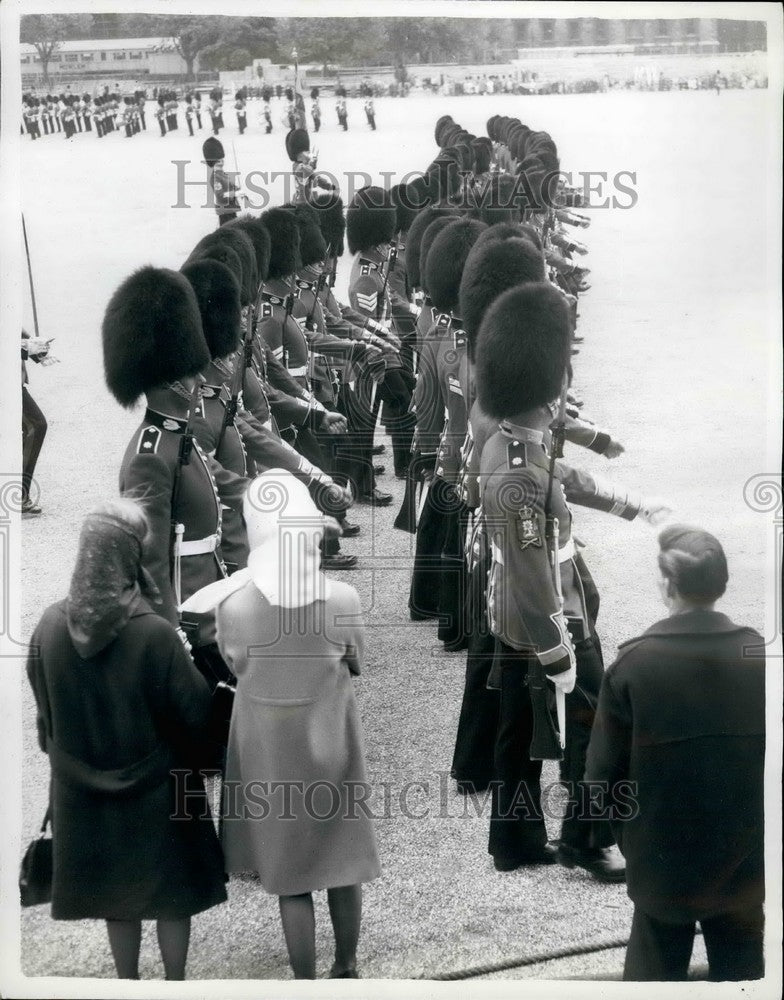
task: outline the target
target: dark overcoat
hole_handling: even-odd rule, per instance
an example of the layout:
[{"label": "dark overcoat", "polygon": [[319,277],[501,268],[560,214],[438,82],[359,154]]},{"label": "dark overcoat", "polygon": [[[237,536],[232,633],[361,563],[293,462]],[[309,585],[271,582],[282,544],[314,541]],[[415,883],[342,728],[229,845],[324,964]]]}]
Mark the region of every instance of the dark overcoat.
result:
[{"label": "dark overcoat", "polygon": [[46,609],[31,639],[27,671],[36,699],[39,743],[50,756],[53,853],[52,916],[56,919],[182,919],[226,900],[223,861],[201,779],[176,773],[194,761],[191,747],[199,744],[210,708],[209,688],[193,664],[174,628],[143,601],[116,638],[92,659],[81,659],[69,637],[65,600]]},{"label": "dark overcoat", "polygon": [[759,904],[763,897],[763,826],[765,695],[763,640],[754,630],[734,624],[726,615],[714,611],[698,610],[666,618],[620,647],[618,658],[604,676],[587,759],[587,781],[634,781],[635,787],[616,808],[634,817],[615,820],[614,831],[626,859],[627,894],[646,912],[664,921],[685,922]]}]

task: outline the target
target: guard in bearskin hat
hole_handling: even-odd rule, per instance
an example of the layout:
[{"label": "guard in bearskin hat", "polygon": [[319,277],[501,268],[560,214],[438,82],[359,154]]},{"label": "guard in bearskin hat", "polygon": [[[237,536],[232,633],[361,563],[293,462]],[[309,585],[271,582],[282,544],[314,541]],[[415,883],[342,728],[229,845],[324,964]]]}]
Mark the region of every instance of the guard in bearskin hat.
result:
[{"label": "guard in bearskin hat", "polygon": [[321,125],[321,112],[319,100],[319,94],[320,92],[318,87],[313,87],[311,90],[311,116],[312,116],[314,132],[319,132]]},{"label": "guard in bearskin hat", "polygon": [[247,126],[247,120],[246,93],[245,88],[240,88],[236,94],[234,107],[236,112],[239,132],[242,136]]},{"label": "guard in bearskin hat", "polygon": [[219,226],[223,226],[228,222],[236,218],[239,211],[238,190],[237,184],[224,172],[224,150],[220,141],[212,135],[204,143],[202,149],[204,161],[208,169],[208,182],[213,193],[215,210],[218,217]]},{"label": "guard in bearskin hat", "polygon": [[[541,762],[523,758],[510,748],[529,745],[531,708],[524,682],[528,660],[535,656],[555,685],[566,691],[566,750],[560,767],[561,778],[573,792],[561,830],[557,859],[568,867],[581,866],[603,882],[623,881],[624,865],[606,821],[593,819],[579,800],[579,788],[603,667],[595,625],[599,596],[582,558],[574,552],[568,499],[631,519],[639,515],[652,522],[666,509],[660,501],[644,501],[620,490],[598,487],[561,462],[555,464],[550,487],[550,427],[556,410],[552,401],[567,390],[573,321],[566,297],[551,285],[531,282],[502,293],[483,315],[476,345],[476,379],[479,407],[501,427],[483,444],[480,462],[482,501],[491,553],[487,619],[496,642],[488,685],[501,691],[493,776],[502,783],[494,790],[489,849],[500,871],[526,864],[551,863],[556,854],[547,842],[543,821],[510,819],[509,806],[523,780],[536,805]],[[548,566],[545,521],[556,517],[561,599]]]},{"label": "guard in bearskin hat", "polygon": [[240,510],[248,480],[222,471],[195,443],[189,447],[189,417],[199,403],[200,371],[209,361],[209,351],[203,333],[198,302],[188,279],[176,272],[147,266],[137,271],[123,282],[111,298],[104,317],[102,329],[105,374],[108,387],[120,404],[128,408],[144,395],[148,404],[141,424],[132,437],[120,467],[120,491],[140,498],[145,506],[151,529],[151,542],[146,551],[147,566],[161,593],[160,613],[177,626],[180,604],[198,589],[226,575],[220,542],[223,503]]},{"label": "guard in bearskin hat", "polygon": [[447,216],[434,221],[425,233],[424,244],[435,231],[430,248],[425,247],[425,283],[437,316],[423,343],[413,400],[416,417],[415,452],[419,461],[419,473],[424,483],[417,534],[416,553],[409,598],[411,619],[439,618],[439,638],[450,652],[466,647],[467,635],[464,609],[466,576],[462,548],[467,521],[467,509],[457,493],[461,455],[467,426],[466,397],[468,378],[465,334],[459,315],[459,289],[463,270],[470,251],[485,227],[481,222],[469,219],[453,219]]},{"label": "guard in bearskin hat", "polygon": [[346,102],[347,92],[344,86],[338,84],[335,89],[336,103],[336,111],[339,124],[344,131],[348,130],[347,119],[347,107]]},{"label": "guard in bearskin hat", "polygon": [[[378,187],[369,186],[355,193],[347,214],[347,237],[349,251],[355,255],[349,283],[349,302],[359,313],[385,326],[392,321],[390,294],[384,275],[392,242],[396,234],[397,213],[389,193]],[[378,392],[384,403],[383,420],[392,438],[395,472],[401,479],[405,477],[410,460],[414,421],[409,409],[413,379],[396,353],[385,358],[385,375]],[[390,503],[391,499],[382,501],[371,492],[365,496],[365,502]],[[393,344],[398,352],[402,342],[393,334]]]}]

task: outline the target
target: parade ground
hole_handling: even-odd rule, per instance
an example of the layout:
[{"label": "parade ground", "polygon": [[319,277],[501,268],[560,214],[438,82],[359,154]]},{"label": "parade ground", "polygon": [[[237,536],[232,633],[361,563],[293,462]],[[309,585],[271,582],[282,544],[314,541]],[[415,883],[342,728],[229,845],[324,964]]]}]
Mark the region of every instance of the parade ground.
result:
[{"label": "parade ground", "polygon": [[[589,248],[592,289],[581,298],[574,386],[588,417],[612,432],[627,450],[613,461],[567,446],[567,458],[632,489],[668,500],[678,518],[714,532],[727,551],[731,581],[719,609],[766,634],[765,580],[776,525],[760,499],[759,484],[777,472],[770,445],[779,432],[773,394],[781,356],[776,325],[775,222],[769,203],[768,150],[777,150],[769,90],[533,96],[377,99],[377,132],[369,131],[360,100],[349,101],[349,132],[339,131],[332,100],[322,100],[323,130],[310,138],[322,168],[337,177],[346,200],[366,179],[389,185],[428,165],[435,155],[433,124],[443,113],[479,135],[492,114],[508,114],[550,132],[577,187],[592,172],[592,227],[576,234]],[[591,978],[620,976],[624,952],[618,948],[547,961],[548,955],[626,941],[633,911],[624,887],[599,884],[582,870],[551,866],[498,874],[487,851],[489,800],[461,797],[448,777],[463,686],[466,653],[443,654],[433,623],[410,623],[406,604],[414,538],[392,527],[403,494],[387,440],[386,473],[378,484],[397,498],[388,509],[354,508],[350,516],[363,530],[343,548],[360,556],[360,569],[341,576],[360,591],[367,629],[367,664],[357,683],[383,876],[366,886],[358,968],[363,978],[437,978],[469,968],[495,978]],[[81,520],[98,501],[117,494],[119,462],[141,413],[122,411],[104,386],[100,327],[107,302],[120,281],[143,263],[178,269],[198,239],[216,225],[215,212],[206,207],[201,146],[208,128],[189,137],[182,114],[179,130],[161,138],[150,109],[145,133],[22,139],[22,199],[36,284],[40,328],[61,363],[44,369],[30,365],[31,391],[50,424],[37,471],[43,515],[23,522],[23,640],[28,638],[43,609],[67,593]],[[608,665],[619,645],[665,615],[656,587],[656,530],[575,507],[575,530],[602,596],[598,627]],[[276,901],[251,880],[231,880],[228,903],[193,918],[188,979],[291,979]],[[27,976],[112,977],[115,973],[103,922],[52,922],[46,906],[22,913],[22,968]],[[273,100],[274,132],[265,136],[258,101],[249,102],[248,131],[241,137],[228,101],[222,134],[227,170],[285,172],[283,102]],[[32,696],[23,677],[23,845],[36,834],[47,800],[48,762],[37,746]],[[319,976],[325,976],[332,958],[326,898],[316,894]],[[163,977],[151,924],[142,943],[141,978]],[[346,254],[338,271],[337,295],[344,299],[351,259]],[[548,797],[553,837],[557,829],[558,788]],[[178,178],[201,183],[184,187],[186,207],[179,207]],[[274,205],[285,196],[280,178],[270,185]],[[500,969],[515,958],[540,960]],[[699,942],[693,964],[705,963]]]}]

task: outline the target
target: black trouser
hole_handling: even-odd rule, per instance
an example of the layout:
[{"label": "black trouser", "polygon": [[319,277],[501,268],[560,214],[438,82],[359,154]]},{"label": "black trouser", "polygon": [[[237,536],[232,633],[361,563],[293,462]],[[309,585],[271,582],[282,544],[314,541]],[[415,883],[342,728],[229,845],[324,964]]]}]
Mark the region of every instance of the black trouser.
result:
[{"label": "black trouser", "polygon": [[467,599],[469,638],[464,689],[452,763],[452,776],[459,782],[472,783],[478,790],[487,787],[493,776],[494,747],[498,722],[500,700],[499,691],[486,687],[494,657],[495,639],[489,629],[486,611],[486,591],[490,560],[489,550],[480,554],[471,569]]},{"label": "black trouser", "polygon": [[42,412],[30,394],[26,385],[22,387],[22,424],[23,446],[23,462],[22,483],[23,499],[28,499],[37,462],[47,430],[47,422]]},{"label": "black trouser", "polygon": [[[529,752],[533,719],[526,681],[530,654],[515,651],[496,639],[495,654],[503,663],[499,717],[494,752],[494,778],[501,782],[501,786],[494,790],[489,853],[507,857],[526,852],[538,846],[542,830],[531,816],[530,802],[539,808],[541,761],[530,761]],[[575,688],[566,698],[566,749],[558,771],[568,791],[568,800],[561,830],[561,840],[564,844],[581,850],[607,847],[614,842],[609,821],[585,818],[584,811],[588,803],[581,800],[581,782],[584,776],[586,756],[603,669],[601,653],[597,637],[593,636],[575,644],[577,679]],[[530,808],[519,818],[504,819],[515,801],[526,803]]]},{"label": "black trouser", "polygon": [[439,582],[439,614],[438,639],[448,644],[464,644],[467,640],[469,629],[466,612],[467,570],[464,547],[468,518],[468,510],[455,491],[454,486],[450,486],[449,490],[452,500],[452,506],[445,514],[446,523],[441,555],[441,570]]},{"label": "black trouser", "polygon": [[358,373],[353,386],[343,384],[339,396],[339,407],[346,417],[348,425],[348,432],[344,437],[338,455],[339,460],[352,478],[355,493],[359,495],[371,492],[375,486],[372,449],[379,402],[378,392],[379,388],[373,379],[369,368],[365,368]]},{"label": "black trouser", "polygon": [[496,639],[495,655],[504,657],[505,665],[500,674],[499,715],[494,748],[494,771],[492,789],[492,806],[488,850],[497,859],[516,860],[541,850],[547,842],[547,833],[541,806],[541,760],[530,760],[529,749],[533,728],[533,711],[526,681],[531,654],[516,652]]},{"label": "black trouser", "polygon": [[92,131],[91,116],[89,115],[84,115],[84,121],[85,131]]},{"label": "black trouser", "polygon": [[243,134],[245,129],[247,126],[246,115],[238,115],[238,125],[240,134]]},{"label": "black trouser", "polygon": [[594,849],[607,847],[615,842],[608,820],[588,819],[582,816],[580,785],[584,777],[587,751],[596,710],[598,695],[604,672],[602,655],[598,637],[594,632],[589,638],[575,643],[577,678],[574,690],[565,697],[566,719],[566,745],[563,759],[560,764],[560,777],[570,792],[567,802],[567,811],[561,825],[561,843],[578,849]]},{"label": "black trouser", "polygon": [[382,414],[382,421],[392,440],[395,474],[404,475],[411,458],[411,448],[416,419],[414,415],[409,412],[412,386],[410,373],[400,368],[386,370],[383,382],[379,386],[379,395],[384,404]]},{"label": "black trouser", "polygon": [[158,119],[159,123],[160,131],[162,137],[166,135],[166,125],[162,117]]},{"label": "black trouser", "polygon": [[194,131],[193,127],[192,120],[191,118],[186,117],[186,121],[188,126],[189,131],[189,135],[192,136],[194,135]]},{"label": "black trouser", "polygon": [[78,131],[81,132],[82,130],[82,121],[81,119],[78,115],[75,120]]},{"label": "black trouser", "polygon": [[453,494],[448,484],[436,476],[422,487],[426,492],[419,516],[417,527],[415,553],[409,596],[409,608],[412,621],[439,617],[439,587],[441,572],[441,556],[446,536],[446,514],[454,505]]},{"label": "black trouser", "polygon": [[[626,954],[623,977],[624,981],[685,981],[687,977],[695,933],[695,921],[673,924],[656,919],[635,905],[631,932]],[[736,981],[761,979],[764,975],[763,938],[764,920],[762,903],[748,908],[699,920],[703,934],[709,965],[709,978],[713,981]]]}]

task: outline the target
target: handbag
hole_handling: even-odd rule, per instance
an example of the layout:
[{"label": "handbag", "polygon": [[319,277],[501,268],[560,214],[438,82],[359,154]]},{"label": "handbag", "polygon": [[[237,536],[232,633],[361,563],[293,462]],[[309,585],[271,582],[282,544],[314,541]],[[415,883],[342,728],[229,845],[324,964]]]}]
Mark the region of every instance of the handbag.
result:
[{"label": "handbag", "polygon": [[51,837],[44,836],[51,819],[51,805],[46,811],[40,831],[41,835],[29,844],[20,866],[19,885],[21,907],[27,907],[52,902],[53,853],[53,843]]}]

